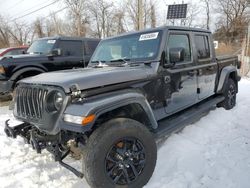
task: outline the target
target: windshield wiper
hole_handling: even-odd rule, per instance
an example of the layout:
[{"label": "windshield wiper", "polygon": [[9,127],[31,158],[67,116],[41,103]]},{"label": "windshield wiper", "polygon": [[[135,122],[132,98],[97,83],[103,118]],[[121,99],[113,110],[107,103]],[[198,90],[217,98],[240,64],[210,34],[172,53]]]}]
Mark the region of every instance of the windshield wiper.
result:
[{"label": "windshield wiper", "polygon": [[96,61],[91,61],[91,63],[96,64],[102,63],[106,63],[106,61],[98,60]]},{"label": "windshield wiper", "polygon": [[106,64],[106,61],[91,61],[92,64],[96,64],[92,67],[97,67],[97,68],[101,67],[105,67],[109,65]]},{"label": "windshield wiper", "polygon": [[29,54],[44,54],[41,52],[29,52]]},{"label": "windshield wiper", "polygon": [[[113,64],[111,65],[115,65],[112,63],[117,62],[122,62],[122,65],[128,65],[129,63],[127,62],[131,60],[127,58],[119,58],[121,59],[116,59],[109,61]],[[120,63],[119,64],[120,66]]]}]

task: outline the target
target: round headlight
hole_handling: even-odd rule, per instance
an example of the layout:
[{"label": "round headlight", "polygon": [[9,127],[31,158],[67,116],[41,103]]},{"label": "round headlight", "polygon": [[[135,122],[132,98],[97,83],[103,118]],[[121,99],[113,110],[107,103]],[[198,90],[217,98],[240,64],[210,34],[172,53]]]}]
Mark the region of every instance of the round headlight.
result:
[{"label": "round headlight", "polygon": [[53,91],[48,95],[47,102],[47,108],[49,112],[53,112],[58,111],[61,109],[63,102],[63,94],[61,92],[57,91]]},{"label": "round headlight", "polygon": [[63,96],[60,92],[56,92],[54,96],[54,103],[55,107],[57,110],[58,112],[61,108],[63,103]]}]

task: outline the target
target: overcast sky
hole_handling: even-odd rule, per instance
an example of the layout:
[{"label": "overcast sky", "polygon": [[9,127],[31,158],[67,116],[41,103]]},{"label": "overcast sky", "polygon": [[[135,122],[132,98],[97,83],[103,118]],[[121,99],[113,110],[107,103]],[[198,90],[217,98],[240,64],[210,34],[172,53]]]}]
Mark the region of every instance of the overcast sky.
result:
[{"label": "overcast sky", "polygon": [[[54,0],[38,0],[40,1],[34,0],[0,0],[0,11],[1,9],[0,15],[1,15],[10,19],[13,20],[17,19],[19,21],[31,22],[33,21],[38,17],[43,17],[47,16],[51,13],[49,12],[57,11],[62,9],[66,6],[65,5],[63,0],[60,0],[59,2],[47,7],[27,16],[24,16],[24,15],[50,4],[54,2]],[[167,13],[167,8],[166,4],[181,3],[182,3],[182,0],[157,0],[158,16],[159,23],[157,24],[161,25],[165,23],[165,17]],[[201,1],[197,0],[185,0],[184,3],[198,3]],[[57,14],[58,16],[62,17],[66,14],[67,10],[67,9],[64,10]],[[112,0],[116,3],[121,3],[124,1],[122,0]],[[199,18],[205,17],[205,13],[204,11],[204,16],[202,12],[200,16]],[[211,25],[213,29],[213,24],[211,24]],[[198,22],[201,20],[197,20]],[[23,18],[18,18],[21,17]]]},{"label": "overcast sky", "polygon": [[[50,4],[54,2],[54,0],[38,0],[40,1],[34,0],[7,0],[9,1],[4,0],[0,0],[0,8],[1,12],[0,13],[2,16],[6,16],[11,19],[15,19],[20,17],[31,12]],[[62,2],[64,1],[59,2],[47,7],[40,10],[34,13],[19,19],[17,20],[23,20],[29,22],[29,21],[33,21],[38,17],[43,17],[49,15],[50,12],[56,11],[61,9],[65,6]]]}]

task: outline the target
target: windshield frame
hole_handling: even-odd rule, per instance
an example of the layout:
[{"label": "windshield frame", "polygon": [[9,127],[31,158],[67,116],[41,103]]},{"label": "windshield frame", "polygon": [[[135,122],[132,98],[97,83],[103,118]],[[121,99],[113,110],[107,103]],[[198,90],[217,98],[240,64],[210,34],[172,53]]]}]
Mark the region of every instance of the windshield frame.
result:
[{"label": "windshield frame", "polygon": [[[37,54],[48,55],[57,45],[58,41],[57,39],[53,39],[47,38],[45,39],[39,39],[34,41],[27,50],[27,54]],[[45,43],[49,43],[47,42],[49,41],[51,40],[56,41],[51,46],[49,50],[50,51],[48,51],[45,53],[43,52],[35,53],[39,51],[34,51],[30,52],[29,50],[34,46],[32,46],[34,43],[48,41]],[[42,45],[37,45],[40,46]]]},{"label": "windshield frame", "polygon": [[[140,32],[136,32],[123,35],[106,39],[101,40],[101,41],[98,45],[91,58],[89,64],[93,64],[100,61],[100,62],[110,64],[117,59],[115,58],[108,61],[96,60],[94,59],[96,54],[99,53],[97,49],[101,47],[100,46],[107,42],[114,41],[115,43],[116,39],[118,41],[121,39],[125,39],[131,36],[135,36],[137,35],[140,37],[142,35],[154,33],[158,32],[158,37],[159,41],[157,50],[156,50],[154,55],[151,57],[136,58],[126,57],[124,58],[126,61],[131,62],[139,62],[137,63],[159,60],[159,59],[161,52],[162,45],[162,41],[164,34],[164,30],[160,29],[154,29],[152,30],[148,30]],[[118,58],[117,60],[119,60],[123,59],[123,58]],[[130,60],[127,60],[128,59]]]}]

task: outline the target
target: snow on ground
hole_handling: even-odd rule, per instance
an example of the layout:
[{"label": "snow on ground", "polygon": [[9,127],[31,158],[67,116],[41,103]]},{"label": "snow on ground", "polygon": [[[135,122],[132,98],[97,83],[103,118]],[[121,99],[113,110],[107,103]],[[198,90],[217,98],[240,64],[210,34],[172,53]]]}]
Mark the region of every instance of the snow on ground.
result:
[{"label": "snow on ground", "polygon": [[[240,83],[237,105],[233,110],[227,111],[221,108],[214,110],[194,124],[188,126],[178,134],[174,134],[167,139],[158,150],[158,157],[156,169],[150,181],[145,187],[148,188],[243,188],[250,188],[250,85],[250,81],[243,79]],[[45,151],[40,155],[36,154],[29,146],[24,144],[21,138],[15,140],[7,138],[3,131],[4,120],[8,118],[12,118],[7,107],[0,107],[0,114],[0,187],[7,187],[11,188],[20,187],[31,188],[42,187],[71,187],[76,188],[80,187],[89,188],[85,180],[81,180],[55,162],[49,153]],[[80,163],[68,158],[67,162],[75,166],[80,166]]]}]

